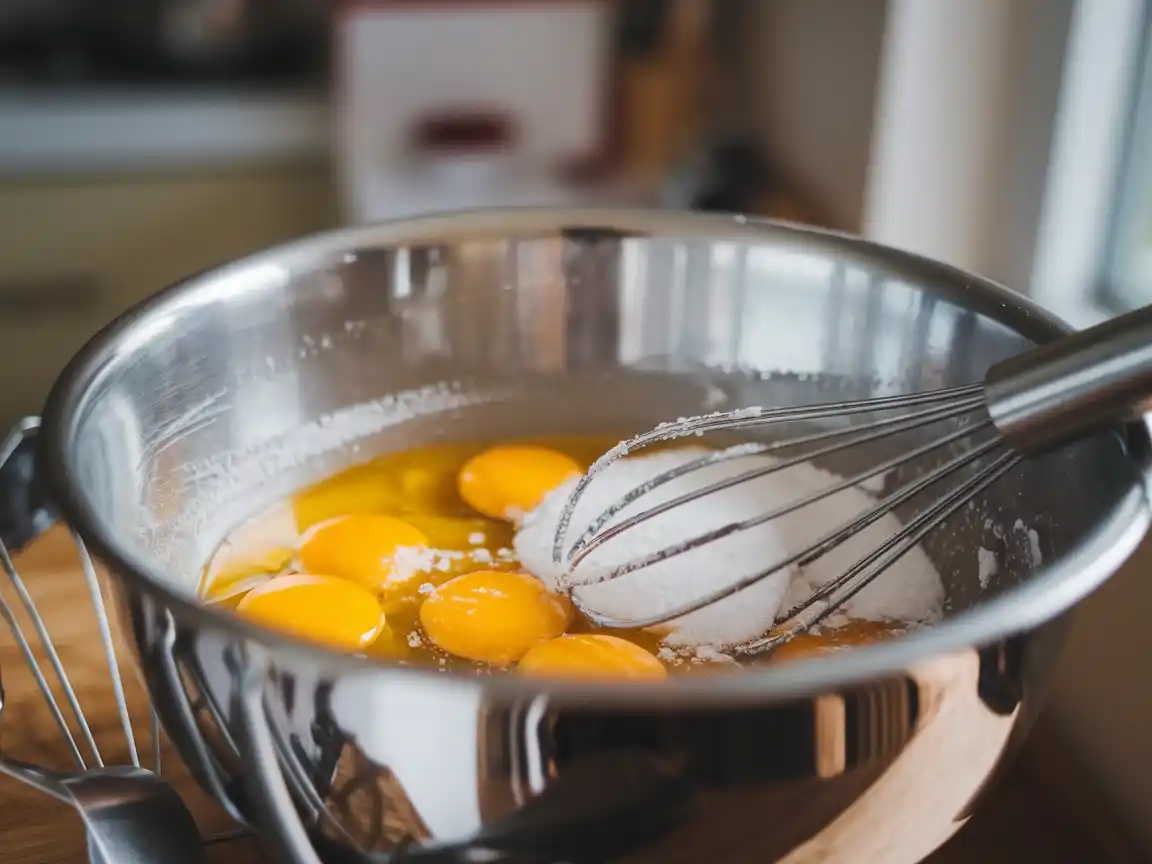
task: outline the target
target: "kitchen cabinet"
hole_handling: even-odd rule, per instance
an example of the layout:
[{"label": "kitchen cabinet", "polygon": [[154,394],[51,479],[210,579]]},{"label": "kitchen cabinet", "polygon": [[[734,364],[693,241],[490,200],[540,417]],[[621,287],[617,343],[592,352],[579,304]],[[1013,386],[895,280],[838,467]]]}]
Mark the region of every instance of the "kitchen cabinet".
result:
[{"label": "kitchen cabinet", "polygon": [[6,362],[0,365],[0,422],[6,425],[22,414],[39,411],[48,389],[65,362],[96,330],[131,305],[164,286],[201,269],[337,223],[337,204],[328,165],[167,175],[0,182],[0,349]]}]

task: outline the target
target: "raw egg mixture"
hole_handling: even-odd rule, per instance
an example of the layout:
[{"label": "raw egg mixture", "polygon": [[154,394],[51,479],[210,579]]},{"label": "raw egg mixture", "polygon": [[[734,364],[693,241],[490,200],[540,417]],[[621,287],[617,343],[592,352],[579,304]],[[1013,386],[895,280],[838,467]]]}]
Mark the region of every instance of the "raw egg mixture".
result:
[{"label": "raw egg mixture", "polygon": [[[580,438],[492,444],[443,444],[396,453],[349,470],[300,493],[239,530],[221,546],[203,575],[202,592],[208,601],[225,605],[249,621],[344,651],[444,669],[467,666],[481,673],[508,670],[521,675],[642,679],[661,679],[671,673],[736,667],[731,656],[667,628],[648,631],[598,630],[580,615],[537,564],[533,573],[528,565],[550,547],[551,527],[537,518],[533,538],[533,513],[557,510],[561,497],[596,457],[614,444],[614,439]],[[839,618],[837,625],[797,638],[772,654],[770,663],[891,637],[905,626],[881,615]],[[768,623],[784,599],[785,581],[765,597]],[[721,553],[713,567],[727,566]],[[764,632],[763,620],[751,624]]]}]

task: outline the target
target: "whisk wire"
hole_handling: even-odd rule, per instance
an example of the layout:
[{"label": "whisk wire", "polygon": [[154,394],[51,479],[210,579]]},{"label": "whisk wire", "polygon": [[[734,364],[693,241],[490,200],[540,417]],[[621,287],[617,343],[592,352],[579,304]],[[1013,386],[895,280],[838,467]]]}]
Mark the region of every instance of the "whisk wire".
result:
[{"label": "whisk wire", "polygon": [[[960,470],[994,449],[1006,446],[1002,440],[994,438],[952,459],[879,501],[874,507],[826,534],[799,552],[779,560],[771,567],[733,582],[687,603],[643,619],[623,621],[600,613],[582,603],[584,613],[596,624],[610,628],[642,628],[656,626],[686,615],[725,599],[792,565],[805,566],[877,521],[885,515],[931,486]],[[602,581],[608,581],[616,576],[614,572],[603,575]],[[578,595],[579,589],[573,589],[573,596]]]},{"label": "whisk wire", "polygon": [[123,685],[123,682],[106,604],[95,567],[85,545],[73,528],[72,535],[79,553],[79,558],[92,601],[108,668],[121,727],[127,744],[131,764],[135,767],[140,767],[140,761]]},{"label": "whisk wire", "polygon": [[[723,412],[663,424],[619,444],[605,453],[592,464],[573,490],[559,518],[553,544],[553,562],[558,565],[564,561],[564,544],[576,506],[594,477],[607,467],[630,453],[657,443],[693,435],[703,435],[710,431],[728,430],[847,416],[862,413],[870,413],[944,402],[949,411],[955,410],[958,415],[984,405],[983,385],[976,384],[929,392],[875,398],[851,402],[839,402],[799,408],[754,409],[753,413]],[[855,427],[817,435],[846,434],[863,428],[863,424]]]},{"label": "whisk wire", "polygon": [[64,738],[73,759],[80,770],[85,770],[87,765],[83,755],[47,679],[37,661],[23,629],[6,599],[0,596],[0,614],[4,619],[26,663],[33,673],[34,679],[48,706],[54,721]]},{"label": "whisk wire", "polygon": [[158,775],[162,774],[162,762],[161,729],[159,717],[155,709],[150,709],[149,714],[149,729],[151,741],[152,772]]},{"label": "whisk wire", "polygon": [[[787,611],[781,624],[776,625],[763,637],[740,647],[741,653],[751,654],[771,650],[816,625],[865,588],[889,567],[918,544],[949,517],[1018,464],[1022,458],[1011,452],[1005,452],[993,462],[955,488],[948,495],[914,518],[842,573]],[[836,599],[826,604],[821,603],[834,594]]]},{"label": "whisk wire", "polygon": [[[971,428],[961,429],[919,447],[907,453],[889,460],[767,512],[744,520],[733,522],[614,567],[609,574],[580,577],[571,572],[566,583],[571,586],[591,585],[617,578],[664,561],[737,532],[750,529],[787,515],[847,489],[859,485],[876,476],[885,474],[931,452],[970,435],[974,432],[991,427],[991,421],[986,421]],[[805,462],[821,452],[806,454],[778,464],[775,468],[783,469]],[[605,541],[616,535],[605,531]],[[656,515],[658,511],[654,507],[650,514]],[[579,563],[580,556],[572,564]]]},{"label": "whisk wire", "polygon": [[[879,440],[895,434],[966,414],[971,407],[936,409],[860,425],[854,428],[835,430],[762,445],[738,445],[720,453],[712,461],[705,457],[680,467],[695,470],[706,465],[749,455],[764,454],[826,440],[854,435],[850,440],[842,441],[721,480],[655,505],[599,533],[607,521],[627,506],[673,479],[686,474],[688,470],[672,469],[637,487],[606,510],[574,545],[568,554],[569,570],[573,569],[597,548],[643,522],[698,499],[759,479],[820,457],[832,455],[846,449]],[[990,420],[976,426],[962,429],[917,451],[903,456],[887,467],[874,469],[861,479],[889,470],[912,458],[990,426]],[[760,524],[767,519],[761,519],[750,524]]]},{"label": "whisk wire", "polygon": [[[82,736],[97,768],[104,765],[100,752],[70,679],[61,661],[53,641],[35,603],[18,572],[4,543],[0,540],[0,562],[26,613],[47,656],[50,665],[64,693],[64,698],[76,720]],[[19,649],[32,672],[38,688],[44,697],[55,722],[67,742],[73,758],[79,768],[85,771],[87,763],[42,666],[36,657],[30,642],[9,603],[0,594],[0,612],[9,626]]]},{"label": "whisk wire", "polygon": [[[86,715],[45,621],[32,595],[20,574],[5,543],[0,539],[0,564],[26,615],[45,658],[62,691],[64,705],[73,717],[84,745],[90,755],[91,767],[104,769],[105,763]],[[106,605],[95,567],[84,543],[75,531],[71,532],[93,605],[106,657],[121,727],[128,745],[134,767],[140,766]],[[12,606],[4,596],[0,594],[0,612],[39,689],[76,765],[81,771],[88,770],[90,766],[49,678]],[[0,449],[0,465],[6,464],[22,443],[35,435],[39,425],[35,418],[27,418],[6,438]]]},{"label": "whisk wire", "polygon": [[[920,393],[906,394],[858,400],[822,403],[817,405],[768,409],[744,409],[734,412],[723,412],[662,424],[632,439],[627,450],[648,446],[657,442],[715,431],[746,428],[784,423],[804,422],[941,403],[957,404],[962,400],[978,406],[984,403],[982,383]],[[613,448],[594,464],[590,474],[602,460],[615,461],[619,456],[611,456],[617,448]]]}]

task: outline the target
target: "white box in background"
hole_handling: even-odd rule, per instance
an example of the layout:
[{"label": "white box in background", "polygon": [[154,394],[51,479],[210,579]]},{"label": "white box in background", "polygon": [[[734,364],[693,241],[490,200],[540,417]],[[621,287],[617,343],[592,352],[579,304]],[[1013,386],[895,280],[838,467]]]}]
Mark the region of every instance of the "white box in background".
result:
[{"label": "white box in background", "polygon": [[569,2],[354,3],[338,15],[336,39],[335,147],[347,219],[356,222],[375,221],[420,213],[494,206],[577,203],[582,192],[565,181],[565,169],[599,154],[607,142],[611,87],[613,4],[599,0],[573,0]]}]

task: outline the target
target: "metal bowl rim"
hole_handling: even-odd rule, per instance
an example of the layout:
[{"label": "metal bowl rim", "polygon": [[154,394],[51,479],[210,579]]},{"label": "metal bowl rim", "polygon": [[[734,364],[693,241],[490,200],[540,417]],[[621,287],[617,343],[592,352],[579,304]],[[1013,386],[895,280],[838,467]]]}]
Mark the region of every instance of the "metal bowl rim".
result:
[{"label": "metal bowl rim", "polygon": [[[1135,464],[1130,490],[1078,546],[1020,586],[945,621],[888,642],[774,668],[724,675],[678,678],[644,687],[615,683],[536,681],[512,676],[471,676],[466,673],[446,674],[343,654],[253,626],[227,611],[205,606],[173,590],[151,566],[123,544],[69,481],[69,432],[83,419],[92,392],[126,338],[146,323],[197,297],[224,276],[261,266],[336,260],[359,249],[509,236],[551,236],[568,231],[618,232],[631,236],[664,236],[734,242],[786,238],[790,243],[835,251],[840,258],[875,266],[963,297],[965,306],[1000,321],[1031,341],[1044,343],[1071,331],[1067,325],[1022,296],[984,278],[923,257],[846,234],[766,219],[693,213],[603,208],[589,209],[517,208],[432,215],[333,230],[277,246],[188,277],[133,306],[93,336],[65,367],[47,398],[40,434],[39,469],[62,516],[129,589],[167,609],[183,624],[228,634],[256,655],[273,658],[280,667],[316,669],[327,675],[387,673],[435,681],[441,686],[480,687],[493,698],[532,699],[546,692],[553,699],[604,704],[721,706],[733,703],[791,698],[897,675],[931,658],[985,646],[1027,631],[1061,615],[1106,580],[1138,545],[1152,521],[1143,486],[1150,469],[1147,458]],[[1149,427],[1139,423],[1132,433],[1149,443]]]}]

